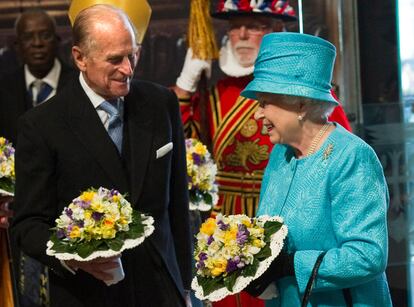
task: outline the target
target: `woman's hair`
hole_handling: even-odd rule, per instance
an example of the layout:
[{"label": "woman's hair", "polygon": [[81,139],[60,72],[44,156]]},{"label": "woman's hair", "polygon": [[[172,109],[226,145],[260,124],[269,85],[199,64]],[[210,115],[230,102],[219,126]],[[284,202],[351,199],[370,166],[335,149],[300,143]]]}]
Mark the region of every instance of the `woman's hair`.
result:
[{"label": "woman's hair", "polygon": [[283,104],[290,105],[297,105],[301,103],[306,104],[306,116],[310,121],[315,122],[320,122],[321,119],[326,120],[332,112],[336,106],[333,103],[325,101],[317,100],[305,97],[285,95],[268,93],[264,93],[260,94],[268,97],[268,103],[272,103],[272,101],[276,101]]}]

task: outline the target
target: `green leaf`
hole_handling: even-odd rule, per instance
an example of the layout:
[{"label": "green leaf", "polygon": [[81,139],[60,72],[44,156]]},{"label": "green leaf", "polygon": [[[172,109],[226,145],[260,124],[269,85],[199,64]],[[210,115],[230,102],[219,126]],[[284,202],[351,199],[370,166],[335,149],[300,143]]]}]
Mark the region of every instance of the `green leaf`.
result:
[{"label": "green leaf", "polygon": [[213,201],[212,195],[209,193],[205,193],[204,196],[204,200],[206,204],[207,202],[207,204],[211,205]]},{"label": "green leaf", "polygon": [[256,273],[260,262],[256,259],[254,259],[252,264],[248,266],[245,267],[242,271],[241,275],[245,277],[250,276],[254,276]]},{"label": "green leaf", "polygon": [[284,223],[282,223],[275,221],[267,221],[264,226],[265,232],[265,236],[269,237],[278,231],[279,231],[283,224]]},{"label": "green leaf", "polygon": [[123,244],[123,240],[117,238],[113,238],[115,239],[109,240],[106,243],[110,249],[115,250],[113,251],[118,251],[122,248]]},{"label": "green leaf", "polygon": [[259,259],[257,260],[262,261],[271,256],[271,251],[270,246],[271,245],[267,244],[255,255],[255,259]]},{"label": "green leaf", "polygon": [[80,257],[85,258],[86,258],[89,256],[96,250],[93,245],[95,244],[82,243],[77,245],[77,253]]},{"label": "green leaf", "polygon": [[215,291],[221,288],[223,283],[223,278],[221,277],[212,278],[202,277],[198,276],[197,279],[199,284],[202,288],[203,290],[204,296],[206,296]]},{"label": "green leaf", "polygon": [[13,193],[14,193],[14,181],[12,179],[5,177],[1,177],[0,180],[0,189],[2,189],[8,192]]},{"label": "green leaf", "polygon": [[224,278],[224,284],[227,289],[232,292],[237,279],[240,275],[240,272],[236,271],[234,271],[234,272],[230,274],[225,277]]}]

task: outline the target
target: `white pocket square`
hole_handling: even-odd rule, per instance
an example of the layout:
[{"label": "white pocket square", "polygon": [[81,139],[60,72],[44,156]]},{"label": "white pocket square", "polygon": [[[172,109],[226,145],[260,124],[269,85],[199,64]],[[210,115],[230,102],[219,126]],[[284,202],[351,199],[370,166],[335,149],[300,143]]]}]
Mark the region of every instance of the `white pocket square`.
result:
[{"label": "white pocket square", "polygon": [[164,156],[170,151],[173,149],[173,144],[174,143],[170,142],[165,145],[161,147],[157,150],[156,151],[156,159],[160,158]]}]

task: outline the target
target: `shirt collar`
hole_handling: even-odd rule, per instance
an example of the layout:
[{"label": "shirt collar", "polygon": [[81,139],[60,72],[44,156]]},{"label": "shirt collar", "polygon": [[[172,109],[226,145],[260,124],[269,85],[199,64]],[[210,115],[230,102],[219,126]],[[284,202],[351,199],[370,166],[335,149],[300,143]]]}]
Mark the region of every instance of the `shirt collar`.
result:
[{"label": "shirt collar", "polygon": [[[50,85],[53,89],[57,88],[59,78],[61,70],[61,63],[55,58],[53,67],[45,77],[41,79],[43,81]],[[25,64],[24,66],[24,70],[26,85],[26,89],[30,89],[31,84],[38,79],[34,76],[33,76],[29,69],[27,64]]]},{"label": "shirt collar", "polygon": [[[81,72],[79,76],[79,80],[82,87],[86,94],[90,100],[95,109],[97,109],[101,103],[102,104],[105,100],[106,102],[106,99],[99,95],[90,88],[85,79],[82,72]],[[120,97],[120,100],[123,101],[124,97]]]}]

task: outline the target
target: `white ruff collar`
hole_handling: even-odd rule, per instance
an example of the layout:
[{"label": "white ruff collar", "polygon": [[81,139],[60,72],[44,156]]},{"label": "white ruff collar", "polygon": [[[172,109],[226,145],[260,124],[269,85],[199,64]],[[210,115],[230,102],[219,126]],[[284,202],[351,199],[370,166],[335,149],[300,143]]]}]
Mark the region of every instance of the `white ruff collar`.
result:
[{"label": "white ruff collar", "polygon": [[248,67],[244,67],[239,64],[236,59],[232,51],[229,39],[223,46],[222,46],[220,50],[219,61],[219,66],[224,73],[229,76],[234,77],[240,77],[249,75],[253,73],[254,69],[254,65]]}]

